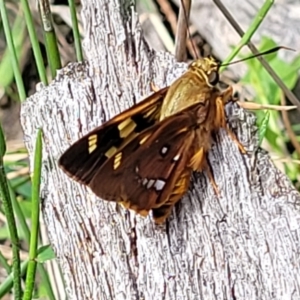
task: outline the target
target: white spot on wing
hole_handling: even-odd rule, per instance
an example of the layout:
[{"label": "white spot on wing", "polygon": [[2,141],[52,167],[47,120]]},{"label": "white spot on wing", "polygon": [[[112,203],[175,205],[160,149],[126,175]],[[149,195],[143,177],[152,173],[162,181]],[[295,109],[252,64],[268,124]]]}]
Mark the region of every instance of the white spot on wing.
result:
[{"label": "white spot on wing", "polygon": [[161,151],[161,155],[164,155],[162,156],[166,155],[169,149],[169,147],[165,146],[163,147],[162,147]]},{"label": "white spot on wing", "polygon": [[173,159],[173,161],[178,161],[180,157],[180,154],[177,154]]},{"label": "white spot on wing", "polygon": [[153,185],[155,182],[155,180],[154,179],[150,179],[148,182],[147,187],[147,189],[150,189]]},{"label": "white spot on wing", "polygon": [[165,185],[165,181],[158,179],[157,179],[154,186],[157,191],[161,191],[163,189]]},{"label": "white spot on wing", "polygon": [[164,187],[166,183],[164,180],[159,179],[155,180],[156,179],[150,179],[144,178],[142,181],[142,185],[146,187],[148,189],[153,188],[157,191],[161,191]]}]

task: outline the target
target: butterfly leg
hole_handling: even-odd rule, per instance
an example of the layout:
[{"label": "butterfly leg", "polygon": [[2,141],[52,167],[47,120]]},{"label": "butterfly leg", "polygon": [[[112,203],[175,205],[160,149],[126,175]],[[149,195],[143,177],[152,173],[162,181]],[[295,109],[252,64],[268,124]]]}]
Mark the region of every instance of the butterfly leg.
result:
[{"label": "butterfly leg", "polygon": [[151,81],[150,83],[150,87],[153,92],[157,92],[161,89],[156,85],[155,84],[155,83]]},{"label": "butterfly leg", "polygon": [[222,92],[220,96],[222,100],[223,104],[224,105],[231,101],[233,101],[233,89],[230,85],[227,89]]},{"label": "butterfly leg", "polygon": [[203,148],[199,148],[201,149],[197,152],[195,154],[192,158],[190,162],[190,167],[195,171],[199,172],[206,171],[212,186],[217,196],[218,195],[219,196],[220,195],[218,187],[214,179],[213,172],[206,155]]},{"label": "butterfly leg", "polygon": [[242,154],[246,154],[247,152],[243,145],[241,144],[236,135],[227,125],[226,130],[227,134],[229,135],[231,139],[235,142],[239,149]]},{"label": "butterfly leg", "polygon": [[124,201],[125,200],[117,202],[124,207],[126,209],[130,209],[141,215],[141,216],[146,217],[148,215],[149,211],[150,210],[142,209],[138,209],[140,208],[136,205],[134,205],[127,200],[128,201]]},{"label": "butterfly leg", "polygon": [[219,189],[215,181],[212,170],[211,166],[208,160],[206,158],[205,162],[204,169],[206,172],[208,176],[210,182],[214,190],[215,193],[219,198],[220,194]]},{"label": "butterfly leg", "polygon": [[226,128],[226,119],[224,106],[229,102],[232,101],[232,96],[233,90],[231,86],[224,91],[223,91],[221,95],[217,97],[216,102],[216,107],[215,126],[216,128],[220,128],[221,127]]},{"label": "butterfly leg", "polygon": [[233,90],[231,86],[225,90],[217,100],[217,115],[222,127],[226,130],[231,139],[236,143],[241,153],[245,154],[247,152],[244,147],[239,141],[237,137],[233,131],[226,125],[226,119],[224,109],[224,105],[230,101],[232,101],[232,96]]}]

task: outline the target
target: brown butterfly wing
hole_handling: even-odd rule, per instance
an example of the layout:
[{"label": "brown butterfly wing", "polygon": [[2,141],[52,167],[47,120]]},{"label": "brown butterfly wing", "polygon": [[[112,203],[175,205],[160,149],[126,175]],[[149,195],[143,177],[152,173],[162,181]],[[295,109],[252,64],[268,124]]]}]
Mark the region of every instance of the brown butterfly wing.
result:
[{"label": "brown butterfly wing", "polygon": [[136,136],[145,129],[150,127],[159,120],[160,112],[163,100],[167,92],[168,88],[164,88],[153,94],[133,107],[116,116],[107,122],[90,132],[75,143],[59,158],[59,166],[73,179],[82,183],[88,185],[100,168],[109,158],[115,149],[119,149],[131,139]]},{"label": "brown butterfly wing", "polygon": [[103,165],[94,176],[91,180],[89,186],[95,194],[104,199],[108,200],[121,202],[125,207],[130,208],[143,215],[147,215],[150,209],[156,209],[156,218],[159,222],[164,221],[167,209],[167,216],[175,202],[179,200],[186,191],[190,180],[191,169],[187,167],[190,159],[193,154],[193,149],[192,145],[195,137],[195,126],[197,126],[197,120],[192,109],[178,113],[154,125],[150,128],[144,131],[127,144],[108,160]]}]

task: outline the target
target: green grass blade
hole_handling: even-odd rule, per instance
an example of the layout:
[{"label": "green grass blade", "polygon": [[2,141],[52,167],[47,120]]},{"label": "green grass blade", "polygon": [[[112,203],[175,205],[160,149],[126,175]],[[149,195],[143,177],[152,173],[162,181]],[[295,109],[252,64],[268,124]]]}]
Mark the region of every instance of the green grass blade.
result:
[{"label": "green grass blade", "polygon": [[11,186],[9,182],[8,183],[8,187],[13,208],[15,214],[18,220],[19,225],[23,232],[22,232],[25,237],[25,238],[29,245],[30,237],[30,231],[28,225],[27,225],[25,217],[18,201],[17,200],[15,193]]},{"label": "green grass blade", "polygon": [[[11,187],[9,186],[14,211],[17,217],[24,234],[26,242],[30,245],[30,239],[31,235],[29,229],[22,211],[20,207],[20,205],[15,196],[15,194]],[[55,300],[55,298],[48,275],[43,265],[39,263],[37,267],[38,272],[41,277],[41,283],[44,287],[47,293],[47,295],[50,300]],[[39,259],[36,260],[39,262]],[[40,254],[39,252],[38,257]]]},{"label": "green grass blade", "polygon": [[7,179],[4,169],[3,157],[6,151],[6,145],[2,129],[0,125],[0,191],[4,210],[7,221],[11,241],[12,245],[13,261],[12,266],[13,275],[14,293],[15,299],[21,299],[22,292],[21,285],[21,274],[20,263],[19,244],[19,240],[17,231],[16,222],[14,216],[13,209],[10,196]]},{"label": "green grass blade", "polygon": [[16,83],[17,86],[20,99],[22,101],[26,99],[26,94],[23,82],[21,73],[19,68],[18,59],[12,36],[12,32],[11,32],[9,24],[8,17],[5,5],[4,0],[0,0],[0,11],[4,30],[8,48],[10,52],[10,56],[14,74]]},{"label": "green grass blade", "polygon": [[45,68],[43,61],[43,57],[42,56],[40,47],[32,17],[29,5],[27,0],[21,0],[21,4],[23,9],[26,22],[28,31],[30,38],[37,68],[39,75],[41,81],[46,85],[47,85],[47,78]]},{"label": "green grass blade", "polygon": [[60,57],[58,49],[56,36],[54,30],[55,29],[48,31],[45,32],[45,42],[49,64],[51,71],[52,78],[54,78],[56,75],[56,71],[59,69],[61,69],[61,64]]},{"label": "green grass blade", "polygon": [[56,75],[56,70],[61,69],[61,62],[58,48],[56,36],[53,23],[49,1],[47,0],[44,1],[40,0],[38,2],[42,21],[45,38],[45,43],[47,55],[48,60],[51,72],[52,77],[53,79]]},{"label": "green grass blade", "polygon": [[37,257],[38,234],[39,230],[39,223],[40,201],[40,185],[41,177],[42,155],[42,133],[40,129],[38,131],[36,142],[34,160],[34,170],[32,184],[32,210],[31,223],[32,221],[31,232],[30,244],[29,253],[29,262],[27,270],[25,290],[23,300],[30,300],[32,297],[34,286],[37,263],[36,259]]},{"label": "green grass blade", "polygon": [[78,62],[79,61],[83,61],[83,56],[81,44],[81,39],[78,26],[78,22],[77,18],[76,9],[75,5],[74,0],[68,0],[68,2],[70,9],[71,14],[72,24],[74,39],[76,54]]},{"label": "green grass blade", "polygon": [[2,161],[2,167],[3,165],[3,158],[6,152],[6,144],[5,139],[2,128],[1,123],[0,126],[0,157]]},{"label": "green grass blade", "polygon": [[1,266],[6,270],[7,274],[10,274],[12,270],[11,271],[11,267],[8,263],[6,259],[0,250],[0,266]]},{"label": "green grass blade", "polygon": [[[14,274],[12,273],[1,283],[0,288],[0,299],[10,291],[13,285],[14,278]],[[24,276],[25,273],[27,268],[28,263],[28,259],[21,264],[21,270],[20,275],[23,276]],[[21,297],[17,298],[16,294],[15,296],[14,294],[14,299],[21,299]]]},{"label": "green grass blade", "polygon": [[258,131],[259,141],[259,145],[260,147],[265,136],[266,132],[267,131],[270,117],[270,111],[266,111],[266,112],[263,119],[262,120],[258,127],[259,127],[259,133]]},{"label": "green grass blade", "polygon": [[45,262],[56,258],[53,248],[52,249],[51,245],[47,245],[39,248],[37,260],[38,262],[43,263]]},{"label": "green grass blade", "polygon": [[252,23],[247,30],[239,43],[225,60],[223,63],[224,64],[228,63],[238,54],[242,47],[243,47],[248,44],[248,43],[251,39],[253,35],[256,31],[266,16],[268,12],[274,3],[274,0],[266,0],[263,5],[256,15]]},{"label": "green grass blade", "polygon": [[[24,39],[26,35],[26,30],[23,18],[23,16],[19,15],[16,18],[12,27],[12,35],[18,64],[21,59],[22,55],[22,51],[24,42]],[[12,67],[11,58],[11,54],[8,47],[7,47],[1,59],[0,70],[0,86],[6,89],[11,85],[14,79],[14,71]]]}]

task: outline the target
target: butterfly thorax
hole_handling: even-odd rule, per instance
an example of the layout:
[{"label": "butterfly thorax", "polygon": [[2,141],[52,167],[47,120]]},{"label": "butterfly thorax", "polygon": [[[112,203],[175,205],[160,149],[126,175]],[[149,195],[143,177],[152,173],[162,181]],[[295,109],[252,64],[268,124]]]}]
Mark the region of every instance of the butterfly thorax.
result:
[{"label": "butterfly thorax", "polygon": [[161,121],[167,117],[185,109],[197,103],[206,103],[212,99],[212,95],[220,92],[213,86],[219,81],[218,72],[219,64],[212,58],[206,58],[202,59],[198,59],[190,64],[187,71],[171,85],[165,98],[162,107],[160,119]]}]

